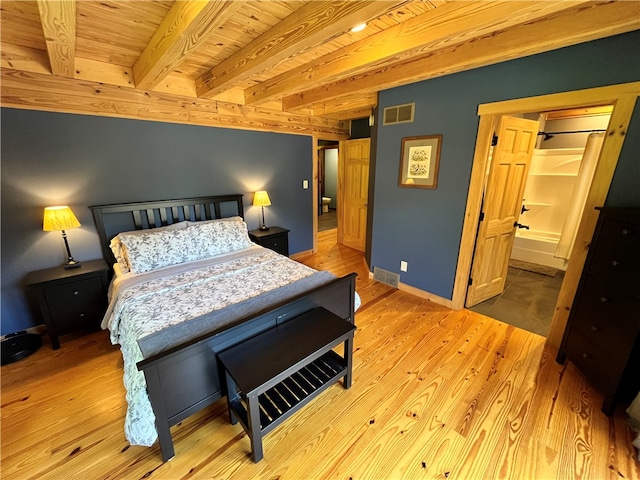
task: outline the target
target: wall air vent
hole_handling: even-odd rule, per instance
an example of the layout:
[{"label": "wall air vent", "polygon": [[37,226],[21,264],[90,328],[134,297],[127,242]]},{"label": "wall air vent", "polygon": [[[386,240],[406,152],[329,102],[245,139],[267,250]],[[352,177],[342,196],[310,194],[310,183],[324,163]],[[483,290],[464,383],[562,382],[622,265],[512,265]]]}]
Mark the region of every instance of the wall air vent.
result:
[{"label": "wall air vent", "polygon": [[374,280],[384,283],[395,288],[399,288],[399,281],[400,275],[389,271],[387,271],[378,267],[374,267]]},{"label": "wall air vent", "polygon": [[415,103],[406,104],[389,107],[384,108],[383,115],[383,125],[389,125],[403,123],[410,123],[414,121],[414,115]]}]

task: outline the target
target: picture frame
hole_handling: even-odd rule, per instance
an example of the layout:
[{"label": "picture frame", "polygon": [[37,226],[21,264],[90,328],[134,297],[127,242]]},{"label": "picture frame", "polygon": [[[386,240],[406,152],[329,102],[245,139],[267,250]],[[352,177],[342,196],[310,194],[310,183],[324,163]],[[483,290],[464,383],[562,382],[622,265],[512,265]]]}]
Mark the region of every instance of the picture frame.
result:
[{"label": "picture frame", "polygon": [[402,138],[399,178],[398,183],[399,187],[433,189],[437,188],[437,183],[440,157],[443,134],[437,134],[435,135],[428,135]]}]

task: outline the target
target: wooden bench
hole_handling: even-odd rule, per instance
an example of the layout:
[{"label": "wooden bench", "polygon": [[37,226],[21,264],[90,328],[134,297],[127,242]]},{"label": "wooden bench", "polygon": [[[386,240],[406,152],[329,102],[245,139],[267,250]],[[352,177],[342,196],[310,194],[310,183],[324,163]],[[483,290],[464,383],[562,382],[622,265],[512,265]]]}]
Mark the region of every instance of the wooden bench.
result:
[{"label": "wooden bench", "polygon": [[[256,463],[263,458],[262,438],[335,382],[342,378],[345,390],[351,386],[353,341],[355,326],[323,308],[315,308],[289,321],[264,332],[221,353],[218,357],[225,369],[226,375],[228,404],[231,423],[235,424],[239,420],[251,440],[252,457]],[[344,352],[342,357],[331,349],[344,342]]]}]

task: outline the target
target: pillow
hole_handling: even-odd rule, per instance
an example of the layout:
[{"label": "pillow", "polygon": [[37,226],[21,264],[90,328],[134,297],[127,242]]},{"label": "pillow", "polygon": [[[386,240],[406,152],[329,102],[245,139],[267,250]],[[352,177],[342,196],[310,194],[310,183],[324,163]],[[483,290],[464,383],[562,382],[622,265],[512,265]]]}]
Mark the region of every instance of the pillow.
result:
[{"label": "pillow", "polygon": [[122,273],[126,273],[129,272],[129,266],[120,241],[120,235],[140,235],[145,233],[171,230],[175,230],[187,228],[189,222],[185,221],[176,223],[167,225],[166,226],[143,230],[138,230],[123,232],[113,238],[110,243],[109,246],[117,262],[121,265]]},{"label": "pillow", "polygon": [[186,228],[174,230],[149,230],[138,232],[134,235],[124,234],[119,234],[121,246],[131,273],[142,273],[169,266],[216,256],[252,246],[248,236],[246,223],[235,221],[224,221],[222,222],[199,222]]},{"label": "pillow", "polygon": [[238,216],[235,216],[231,217],[227,217],[218,219],[214,219],[198,221],[188,221],[186,222],[188,226],[192,226],[206,224],[206,223],[227,222],[242,222],[244,221],[242,217]]}]

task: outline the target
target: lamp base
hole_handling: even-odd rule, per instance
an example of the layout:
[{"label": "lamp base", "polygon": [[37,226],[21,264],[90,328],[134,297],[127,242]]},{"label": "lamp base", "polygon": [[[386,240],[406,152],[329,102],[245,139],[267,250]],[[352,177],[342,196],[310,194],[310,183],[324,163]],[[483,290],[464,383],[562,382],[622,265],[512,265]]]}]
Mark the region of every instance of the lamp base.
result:
[{"label": "lamp base", "polygon": [[76,261],[72,259],[65,264],[64,265],[64,269],[66,270],[70,269],[77,268],[81,267],[81,262]]},{"label": "lamp base", "polygon": [[259,230],[263,231],[267,231],[269,230],[269,226],[268,228],[267,226],[263,224],[263,225],[259,227]]}]

